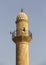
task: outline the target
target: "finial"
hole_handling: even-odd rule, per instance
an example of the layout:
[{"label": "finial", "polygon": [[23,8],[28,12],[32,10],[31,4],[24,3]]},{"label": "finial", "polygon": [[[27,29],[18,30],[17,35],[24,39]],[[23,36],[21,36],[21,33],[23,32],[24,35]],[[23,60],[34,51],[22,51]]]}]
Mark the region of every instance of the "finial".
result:
[{"label": "finial", "polygon": [[23,8],[21,8],[21,12],[23,12]]}]

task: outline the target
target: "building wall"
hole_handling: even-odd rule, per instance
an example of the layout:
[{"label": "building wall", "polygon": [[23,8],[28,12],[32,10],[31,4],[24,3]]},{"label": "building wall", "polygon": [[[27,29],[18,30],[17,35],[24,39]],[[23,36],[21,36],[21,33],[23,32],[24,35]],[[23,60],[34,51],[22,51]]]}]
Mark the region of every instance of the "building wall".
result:
[{"label": "building wall", "polygon": [[28,43],[26,42],[18,42],[16,45],[16,65],[28,65]]},{"label": "building wall", "polygon": [[[27,36],[28,34],[28,22],[26,21],[21,21],[17,23],[16,26],[17,33],[15,34],[18,36],[25,36],[23,35]],[[22,30],[25,28],[25,31]]]}]

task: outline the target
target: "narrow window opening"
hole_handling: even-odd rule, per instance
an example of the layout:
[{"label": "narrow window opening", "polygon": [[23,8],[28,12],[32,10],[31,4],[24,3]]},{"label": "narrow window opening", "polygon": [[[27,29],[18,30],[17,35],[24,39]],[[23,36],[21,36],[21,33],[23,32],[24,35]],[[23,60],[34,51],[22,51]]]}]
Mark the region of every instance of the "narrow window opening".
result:
[{"label": "narrow window opening", "polygon": [[25,28],[23,28],[23,32],[25,32]]}]

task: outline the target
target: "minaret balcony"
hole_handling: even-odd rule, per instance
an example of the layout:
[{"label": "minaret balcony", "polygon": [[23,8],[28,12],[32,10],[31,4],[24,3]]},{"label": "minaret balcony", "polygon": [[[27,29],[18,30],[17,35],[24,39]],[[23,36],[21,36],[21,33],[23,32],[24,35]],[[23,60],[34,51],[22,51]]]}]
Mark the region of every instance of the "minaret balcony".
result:
[{"label": "minaret balcony", "polygon": [[23,41],[28,42],[32,41],[32,34],[29,30],[28,32],[28,36],[24,36],[20,35],[22,36],[18,36],[17,37],[16,32],[15,30],[12,34],[12,39],[15,43],[18,42],[22,42]]}]

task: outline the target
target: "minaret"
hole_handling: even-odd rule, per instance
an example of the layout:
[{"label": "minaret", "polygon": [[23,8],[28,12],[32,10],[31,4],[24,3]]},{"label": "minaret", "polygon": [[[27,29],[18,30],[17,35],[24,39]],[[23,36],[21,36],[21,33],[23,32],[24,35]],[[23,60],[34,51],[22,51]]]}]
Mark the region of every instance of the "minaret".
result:
[{"label": "minaret", "polygon": [[29,65],[29,61],[28,50],[28,45],[29,43],[32,39],[32,34],[29,30],[28,32],[28,19],[27,15],[23,12],[23,9],[21,9],[21,12],[17,15],[16,20],[16,32],[15,30],[12,34],[12,39],[13,41],[16,45],[16,65]]}]

